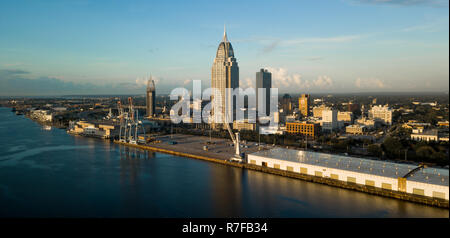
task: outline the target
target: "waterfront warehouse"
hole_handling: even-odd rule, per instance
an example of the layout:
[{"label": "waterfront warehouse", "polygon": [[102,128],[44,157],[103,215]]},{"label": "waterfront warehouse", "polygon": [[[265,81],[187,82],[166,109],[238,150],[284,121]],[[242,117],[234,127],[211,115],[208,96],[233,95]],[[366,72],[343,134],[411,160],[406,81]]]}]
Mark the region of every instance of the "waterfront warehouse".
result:
[{"label": "waterfront warehouse", "polygon": [[271,168],[283,170],[315,176],[329,178],[346,182],[375,187],[390,190],[402,192],[429,197],[449,200],[449,171],[445,169],[435,168],[429,168],[421,166],[366,159],[306,151],[280,148],[256,152],[248,155],[248,163]]}]

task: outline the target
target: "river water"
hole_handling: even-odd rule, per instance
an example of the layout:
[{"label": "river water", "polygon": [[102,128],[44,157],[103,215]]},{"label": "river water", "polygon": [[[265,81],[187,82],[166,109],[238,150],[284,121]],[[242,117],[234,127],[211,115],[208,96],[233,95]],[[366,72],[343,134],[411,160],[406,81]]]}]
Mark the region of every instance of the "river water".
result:
[{"label": "river water", "polygon": [[249,217],[436,217],[449,217],[449,210],[431,207],[393,199],[375,196],[313,183],[191,159],[120,146],[103,140],[69,135],[63,130],[54,128],[46,130],[38,124],[22,116],[17,116],[7,108],[0,108],[0,217]]}]

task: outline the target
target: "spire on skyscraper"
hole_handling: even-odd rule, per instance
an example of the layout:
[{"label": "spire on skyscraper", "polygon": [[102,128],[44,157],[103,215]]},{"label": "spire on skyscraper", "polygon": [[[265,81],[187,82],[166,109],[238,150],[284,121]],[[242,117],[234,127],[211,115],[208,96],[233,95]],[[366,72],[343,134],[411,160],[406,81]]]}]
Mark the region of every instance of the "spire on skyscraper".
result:
[{"label": "spire on skyscraper", "polygon": [[226,31],[226,27],[224,23],[224,34],[222,42],[223,41],[224,42],[228,42]]},{"label": "spire on skyscraper", "polygon": [[147,91],[153,91],[155,90],[155,86],[154,81],[152,77],[153,76],[150,76],[147,82]]}]

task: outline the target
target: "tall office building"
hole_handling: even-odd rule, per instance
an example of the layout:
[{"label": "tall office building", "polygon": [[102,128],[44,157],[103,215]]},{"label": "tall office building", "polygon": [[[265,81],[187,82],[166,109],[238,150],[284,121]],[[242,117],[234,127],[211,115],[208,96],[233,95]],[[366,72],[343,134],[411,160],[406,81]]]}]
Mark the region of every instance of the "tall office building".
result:
[{"label": "tall office building", "polygon": [[147,117],[153,117],[155,114],[155,87],[154,80],[150,77],[147,82],[146,99],[146,103]]},{"label": "tall office building", "polygon": [[309,110],[310,100],[310,95],[308,94],[302,94],[299,98],[299,110],[302,116],[304,117],[308,117],[310,114]]},{"label": "tall office building", "polygon": [[338,111],[334,109],[331,109],[327,110],[323,110],[322,113],[322,122],[321,120],[322,126],[322,131],[326,131],[330,132],[333,131],[338,128],[337,112]]},{"label": "tall office building", "polygon": [[[213,89],[217,89],[220,95],[217,95],[213,90],[211,100],[213,104],[212,115],[212,128],[217,128],[217,122],[223,121],[225,115],[230,116],[233,121],[235,118],[236,106],[235,99],[233,99],[230,91],[226,95],[226,88],[234,89],[239,87],[239,71],[238,64],[234,56],[234,52],[231,44],[227,38],[226,30],[224,29],[223,39],[219,45],[212,68],[212,72],[211,85]],[[214,111],[214,108],[220,108],[221,113]],[[234,102],[232,107],[229,106]]]},{"label": "tall office building", "polygon": [[284,94],[284,96],[282,98],[281,104],[283,111],[284,114],[287,115],[291,113],[292,111],[292,107],[291,96],[288,94]]},{"label": "tall office building", "polygon": [[[260,116],[267,116],[270,115],[270,91],[272,84],[271,73],[264,69],[262,69],[258,72],[256,72],[256,107],[258,112],[259,108],[259,105],[265,103],[265,115],[260,114],[262,115]],[[260,96],[259,94],[259,90],[260,88],[264,89],[265,93],[265,95],[263,99],[261,94]],[[259,111],[258,113],[259,116]]]}]

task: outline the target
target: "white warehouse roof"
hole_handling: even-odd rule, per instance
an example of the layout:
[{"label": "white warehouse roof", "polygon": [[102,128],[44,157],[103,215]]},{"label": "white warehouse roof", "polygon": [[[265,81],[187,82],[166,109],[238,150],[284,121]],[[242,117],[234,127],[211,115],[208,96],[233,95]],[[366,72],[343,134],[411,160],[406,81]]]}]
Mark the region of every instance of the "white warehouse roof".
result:
[{"label": "white warehouse roof", "polygon": [[[295,162],[312,165],[338,169],[361,173],[393,178],[403,177],[418,166],[414,165],[403,164],[383,161],[358,158],[353,157],[329,154],[314,152],[280,148],[275,148],[270,150],[259,151],[251,154],[248,156],[257,156],[286,161]],[[417,171],[407,178],[407,180],[444,186],[449,186],[449,170],[437,168],[424,168]]]}]

